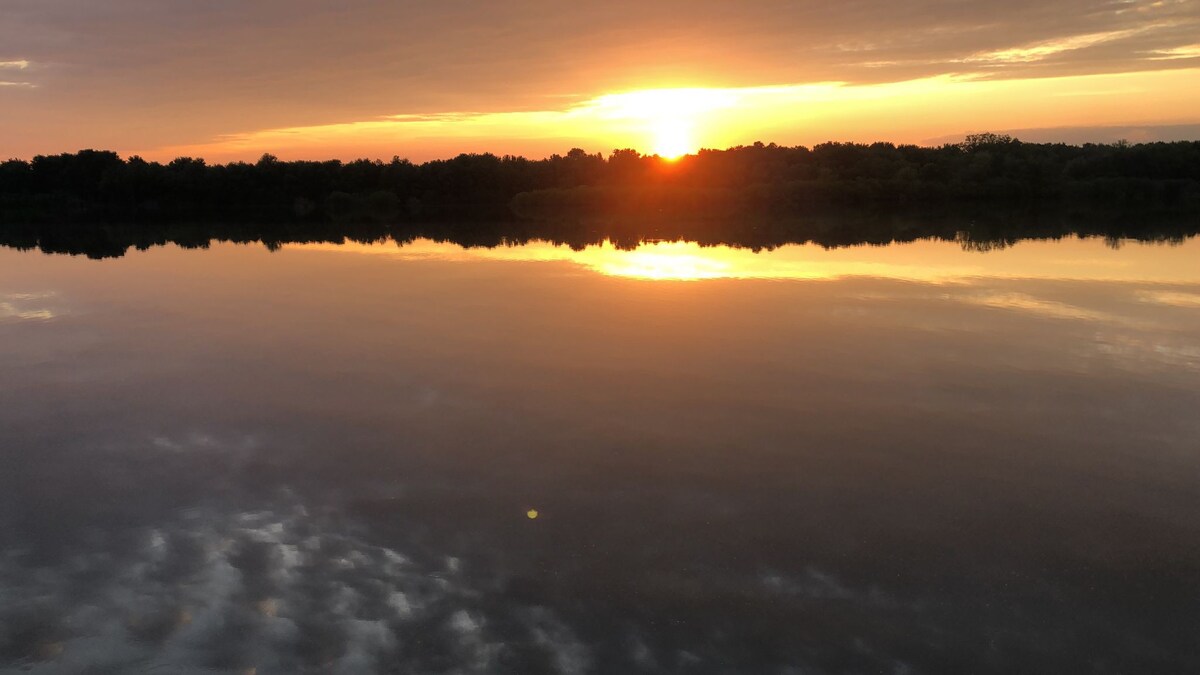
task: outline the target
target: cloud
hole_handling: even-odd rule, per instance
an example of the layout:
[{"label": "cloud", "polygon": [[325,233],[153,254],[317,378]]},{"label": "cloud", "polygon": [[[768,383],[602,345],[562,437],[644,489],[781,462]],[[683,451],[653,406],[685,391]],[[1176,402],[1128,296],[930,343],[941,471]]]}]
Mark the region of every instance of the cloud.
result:
[{"label": "cloud", "polygon": [[[12,60],[0,61],[0,71],[12,71],[27,70],[31,64],[29,60]],[[32,83],[24,81],[0,80],[0,88],[33,88],[37,86]]]},{"label": "cloud", "polygon": [[1020,47],[1015,47],[975,54],[962,59],[960,63],[987,63],[1030,62],[1043,60],[1053,55],[1084,48],[1131,36],[1150,28],[1139,28],[1065,37]]},{"label": "cloud", "polygon": [[1147,58],[1153,60],[1200,59],[1200,44],[1192,44],[1183,46],[1164,49],[1154,50],[1148,53]]}]

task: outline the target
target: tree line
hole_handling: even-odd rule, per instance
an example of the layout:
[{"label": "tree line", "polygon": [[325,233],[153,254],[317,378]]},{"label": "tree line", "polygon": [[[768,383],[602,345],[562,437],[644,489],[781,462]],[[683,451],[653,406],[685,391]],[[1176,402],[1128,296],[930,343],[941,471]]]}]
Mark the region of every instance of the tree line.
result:
[{"label": "tree line", "polygon": [[1084,205],[1142,210],[1200,211],[1200,142],[1071,145],[1026,143],[1002,134],[976,134],[961,143],[930,147],[884,143],[823,143],[810,148],[758,143],[721,150],[707,150],[672,161],[626,149],[594,155],[578,148],[540,160],[474,153],[418,164],[396,157],[389,161],[282,161],[268,154],[254,163],[209,164],[202,159],[185,157],[162,163],[95,150],[0,162],[0,221],[7,223],[54,222],[160,222],[232,220],[266,222],[426,222],[442,220],[555,220],[596,217],[720,217],[749,214],[786,217],[829,207],[925,209],[931,205],[994,204]]}]

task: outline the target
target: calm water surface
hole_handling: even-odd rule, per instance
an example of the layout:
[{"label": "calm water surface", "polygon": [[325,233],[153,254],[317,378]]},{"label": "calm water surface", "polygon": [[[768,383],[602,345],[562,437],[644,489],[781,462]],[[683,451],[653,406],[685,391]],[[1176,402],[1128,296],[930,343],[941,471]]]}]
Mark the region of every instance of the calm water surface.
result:
[{"label": "calm water surface", "polygon": [[1200,240],[1173,246],[1066,239],[979,253],[945,241],[835,250],[795,245],[764,253],[675,243],[577,251],[548,245],[469,250],[423,240],[410,245],[157,248],[106,261],[0,249],[0,672],[352,673],[1200,673]]}]

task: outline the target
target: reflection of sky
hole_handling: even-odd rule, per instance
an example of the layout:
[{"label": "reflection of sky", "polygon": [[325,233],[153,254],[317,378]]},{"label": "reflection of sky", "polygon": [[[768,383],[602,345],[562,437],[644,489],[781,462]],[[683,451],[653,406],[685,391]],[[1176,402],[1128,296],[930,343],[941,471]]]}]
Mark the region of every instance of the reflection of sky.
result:
[{"label": "reflection of sky", "polygon": [[608,242],[578,250],[548,243],[492,248],[469,248],[423,239],[407,244],[292,244],[286,248],[380,255],[402,259],[432,259],[454,261],[568,262],[604,275],[656,280],[751,279],[821,279],[858,276],[939,282],[960,281],[973,277],[1004,278],[1054,278],[1180,282],[1200,282],[1200,270],[1195,263],[1200,251],[1200,240],[1195,239],[1175,245],[1129,243],[1117,250],[1100,238],[1053,241],[1026,241],[1010,248],[983,253],[966,250],[955,242],[923,241],[885,246],[862,245],[828,250],[817,245],[786,245],[774,250],[761,252],[725,246],[703,246],[690,242],[648,242],[626,251]]},{"label": "reflection of sky", "polygon": [[[7,626],[26,622],[20,644],[7,645],[20,654],[21,672],[117,672],[162,669],[172,672],[298,672],[315,666],[336,673],[381,672],[403,661],[423,672],[492,673],[503,667],[506,649],[516,642],[538,650],[553,673],[592,673],[596,656],[550,608],[492,604],[454,556],[434,561],[412,559],[391,548],[375,545],[285,497],[281,509],[234,513],[191,510],[135,532],[124,548],[79,551],[56,566],[29,565],[26,552],[14,551],[0,559],[0,622]],[[896,601],[877,589],[855,589],[811,566],[794,578],[771,572],[732,590],[750,601],[785,595],[808,604],[843,603],[868,609],[896,610]],[[630,641],[628,660],[653,668],[656,658],[642,642]],[[73,588],[83,579],[88,587],[83,595]]]},{"label": "reflection of sky", "polygon": [[632,264],[609,246],[583,257],[549,246],[470,250],[424,242],[367,255],[222,244],[200,252],[161,247],[109,262],[0,250],[0,288],[20,311],[51,310],[56,320],[0,320],[0,671],[79,672],[86,663],[111,672],[374,672],[394,665],[412,672],[1068,672],[1083,659],[1117,672],[1189,671],[1197,662],[1196,519],[1200,389],[1200,290],[1194,245],[1105,247],[1101,241],[1064,240],[983,253],[935,242],[832,250],[790,246],[765,254],[671,244],[649,247],[658,270],[715,270],[737,282],[651,283],[614,273]]},{"label": "reflection of sky", "polygon": [[0,293],[0,320],[43,320],[55,318],[56,313],[45,304],[55,297],[55,293],[43,292],[41,293]]},{"label": "reflection of sky", "polygon": [[1191,308],[1200,308],[1200,293],[1192,292],[1156,291],[1145,291],[1140,294],[1144,301],[1154,303],[1171,306]]},{"label": "reflection of sky", "polygon": [[[500,647],[480,604],[478,589],[467,588],[452,557],[430,570],[389,548],[372,545],[315,517],[297,504],[285,510],[227,514],[191,511],[146,530],[126,551],[108,548],[77,553],[56,568],[25,565],[19,551],[0,562],[0,580],[4,601],[0,623],[33,622],[15,649],[23,653],[24,672],[142,671],[160,668],[170,672],[298,672],[315,666],[339,674],[383,671],[408,649],[407,635],[423,634],[423,648],[434,665],[439,656],[450,661],[457,672],[492,673]],[[588,653],[550,612],[529,611],[504,618],[521,627],[529,641],[543,641],[551,657],[577,666],[560,672],[584,672]],[[70,590],[80,577],[88,578],[88,593],[81,597]]]}]

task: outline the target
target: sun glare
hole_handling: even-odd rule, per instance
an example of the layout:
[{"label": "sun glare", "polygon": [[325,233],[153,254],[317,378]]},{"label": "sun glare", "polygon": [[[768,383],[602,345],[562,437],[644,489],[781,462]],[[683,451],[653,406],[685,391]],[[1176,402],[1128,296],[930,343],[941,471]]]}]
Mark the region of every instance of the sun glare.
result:
[{"label": "sun glare", "polygon": [[653,134],[653,152],[664,159],[671,160],[676,160],[684,155],[696,152],[698,149],[693,142],[688,129],[681,124],[663,123],[655,128]]},{"label": "sun glare", "polygon": [[597,114],[609,119],[628,122],[644,135],[644,146],[664,159],[674,160],[684,155],[698,151],[701,135],[698,131],[712,112],[737,105],[737,95],[730,90],[694,88],[645,90],[606,95],[594,100],[591,107]]}]

